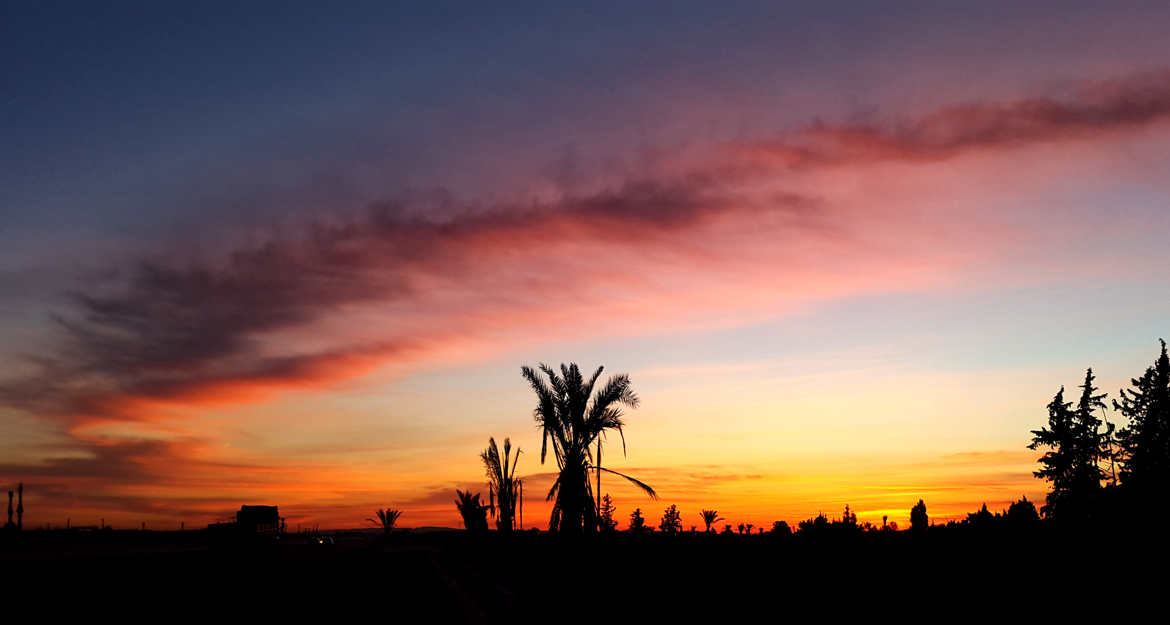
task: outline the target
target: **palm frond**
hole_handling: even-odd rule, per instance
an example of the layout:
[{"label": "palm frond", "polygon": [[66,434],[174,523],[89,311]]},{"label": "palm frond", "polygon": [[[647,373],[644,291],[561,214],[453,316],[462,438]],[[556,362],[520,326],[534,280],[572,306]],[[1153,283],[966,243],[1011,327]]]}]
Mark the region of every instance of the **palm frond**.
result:
[{"label": "palm frond", "polygon": [[657,495],[653,488],[647,484],[635,478],[613,470],[602,467],[594,467],[593,469],[602,471],[623,477],[637,486],[653,499],[657,499]]}]

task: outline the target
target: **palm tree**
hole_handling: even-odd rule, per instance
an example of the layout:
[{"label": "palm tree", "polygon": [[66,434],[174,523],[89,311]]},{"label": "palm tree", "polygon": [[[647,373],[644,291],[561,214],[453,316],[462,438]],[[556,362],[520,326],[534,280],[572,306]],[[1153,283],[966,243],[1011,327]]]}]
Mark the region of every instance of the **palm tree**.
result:
[{"label": "palm tree", "polygon": [[522,367],[522,374],[537,394],[538,404],[534,412],[535,418],[542,430],[541,464],[545,462],[550,439],[559,469],[559,474],[545,500],[555,500],[550,519],[550,530],[573,534],[597,530],[599,513],[595,506],[589,476],[590,471],[613,473],[634,483],[652,498],[657,498],[653,488],[634,478],[602,467],[594,460],[591,445],[605,436],[607,430],[616,430],[622,437],[624,454],[625,446],[621,406],[636,407],[639,401],[631,388],[628,375],[620,374],[610,378],[594,395],[594,387],[604,368],[600,366],[588,380],[583,377],[577,365],[573,363],[567,366],[562,364],[560,374],[543,363],[538,366],[548,379],[547,383],[532,367]]},{"label": "palm tree", "polygon": [[717,510],[701,510],[701,518],[705,525],[707,534],[712,532],[712,525],[720,521],[725,519],[719,516]]},{"label": "palm tree", "polygon": [[487,532],[487,514],[488,506],[481,504],[479,492],[473,495],[470,491],[465,492],[457,489],[457,499],[455,503],[463,519],[465,529],[470,532]]},{"label": "palm tree", "polygon": [[[514,477],[520,452],[518,447],[514,456],[510,458],[511,446],[509,438],[505,438],[503,460],[502,464],[497,445],[493,438],[489,438],[489,447],[480,454],[489,480],[489,509],[496,518],[498,531],[509,532],[514,529],[516,507],[519,499],[522,495],[521,481]],[[496,517],[497,499],[499,512]]]},{"label": "palm tree", "polygon": [[377,519],[370,518],[366,520],[382,527],[386,535],[390,534],[402,513],[400,510],[388,508],[384,510],[380,509],[376,511],[376,515]]}]

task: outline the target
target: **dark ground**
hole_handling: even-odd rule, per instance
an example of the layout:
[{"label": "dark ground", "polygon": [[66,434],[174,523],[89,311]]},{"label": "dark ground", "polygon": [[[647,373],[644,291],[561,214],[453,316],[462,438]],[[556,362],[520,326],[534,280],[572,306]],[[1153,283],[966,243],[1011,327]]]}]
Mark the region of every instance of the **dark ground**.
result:
[{"label": "dark ground", "polygon": [[204,615],[234,621],[247,614],[277,621],[344,617],[417,622],[625,622],[639,617],[691,621],[702,615],[718,615],[719,622],[778,621],[801,614],[862,618],[884,614],[897,620],[935,620],[974,612],[1007,614],[1025,608],[1081,612],[1109,605],[1106,594],[1111,584],[1128,583],[1122,565],[1149,567],[1151,582],[1165,591],[1168,581],[1164,543],[1135,536],[1104,536],[1086,532],[1035,531],[1011,534],[939,531],[920,536],[904,532],[837,536],[611,535],[568,541],[549,534],[488,535],[478,539],[461,532],[338,533],[332,546],[318,544],[308,536],[289,535],[278,542],[230,543],[212,539],[206,532],[107,532],[31,531],[0,536],[0,587],[6,597],[34,597],[43,609],[80,608],[92,614],[113,613],[146,618]]}]

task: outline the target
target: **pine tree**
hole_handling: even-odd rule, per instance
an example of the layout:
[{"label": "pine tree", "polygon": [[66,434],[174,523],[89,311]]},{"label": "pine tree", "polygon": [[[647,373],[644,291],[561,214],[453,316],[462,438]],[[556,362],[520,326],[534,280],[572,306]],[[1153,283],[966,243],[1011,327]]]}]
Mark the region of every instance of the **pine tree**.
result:
[{"label": "pine tree", "polygon": [[1049,418],[1048,427],[1032,431],[1033,437],[1029,449],[1045,448],[1049,449],[1039,461],[1044,467],[1033,474],[1037,477],[1049,481],[1052,486],[1042,510],[1045,517],[1083,520],[1091,515],[1097,503],[1102,481],[1106,476],[1100,465],[1110,454],[1106,432],[1102,431],[1102,421],[1096,414],[1096,409],[1103,409],[1105,394],[1096,394],[1097,388],[1093,384],[1095,377],[1090,367],[1086,372],[1081,395],[1074,410],[1071,403],[1064,401],[1063,386],[1048,406]]},{"label": "pine tree", "polygon": [[603,498],[600,513],[600,529],[605,532],[611,532],[616,530],[617,522],[613,516],[616,512],[616,508],[610,495],[606,494]]},{"label": "pine tree", "polygon": [[1108,394],[1094,394],[1098,389],[1093,386],[1094,376],[1091,367],[1086,372],[1084,383],[1080,386],[1082,393],[1074,413],[1073,424],[1073,431],[1075,439],[1075,453],[1073,483],[1073,488],[1081,502],[1090,505],[1094,502],[1096,494],[1106,476],[1101,467],[1101,462],[1109,457],[1105,434],[1101,431],[1102,421],[1096,415],[1096,409],[1105,407],[1104,401]]},{"label": "pine tree", "polygon": [[1161,339],[1161,352],[1153,366],[1149,367],[1141,378],[1131,379],[1132,389],[1120,391],[1120,402],[1114,399],[1113,406],[1129,420],[1128,425],[1118,431],[1117,436],[1122,466],[1120,473],[1122,484],[1128,489],[1134,489],[1140,492],[1152,492],[1164,488],[1170,479],[1170,359],[1167,355],[1167,344]]},{"label": "pine tree", "polygon": [[1034,472],[1034,476],[1052,483],[1052,490],[1047,494],[1046,502],[1041,511],[1047,516],[1054,516],[1064,508],[1072,488],[1075,459],[1074,413],[1071,409],[1071,403],[1064,401],[1064,388],[1063,385],[1048,405],[1049,419],[1048,427],[1032,431],[1033,439],[1027,448],[1035,450],[1040,447],[1050,448],[1038,461],[1044,467]]},{"label": "pine tree", "polygon": [[641,512],[640,508],[636,508],[634,512],[631,513],[630,518],[629,531],[632,533],[641,533],[645,531],[645,520]]}]

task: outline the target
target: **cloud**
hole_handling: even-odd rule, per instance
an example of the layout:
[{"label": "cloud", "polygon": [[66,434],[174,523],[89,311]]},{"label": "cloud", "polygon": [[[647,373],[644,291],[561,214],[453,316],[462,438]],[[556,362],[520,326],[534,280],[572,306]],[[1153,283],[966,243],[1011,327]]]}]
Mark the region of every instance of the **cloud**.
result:
[{"label": "cloud", "polygon": [[1083,138],[1135,129],[1170,119],[1170,70],[1147,73],[1116,80],[1085,83],[1067,98],[1039,97],[1004,103],[974,103],[945,108],[916,119],[886,124],[837,124],[817,122],[776,139],[743,141],[732,148],[745,163],[803,169],[885,161],[927,162],[944,160],[980,150],[1008,149],[1038,143]]},{"label": "cloud", "polygon": [[[402,207],[381,205],[371,208],[363,218],[338,224],[312,223],[303,237],[237,250],[224,260],[181,266],[157,259],[140,262],[125,283],[74,292],[72,311],[55,316],[61,339],[58,351],[30,359],[36,373],[0,386],[0,399],[30,410],[81,418],[135,419],[135,400],[206,401],[243,401],[272,389],[317,384],[357,375],[390,359],[426,349],[426,342],[444,330],[432,326],[423,334],[394,328],[395,321],[416,326],[432,311],[451,303],[460,306],[451,317],[480,318],[513,313],[542,290],[561,289],[567,299],[591,288],[598,275],[574,276],[576,285],[561,274],[604,259],[579,258],[570,263],[556,261],[557,254],[648,250],[663,254],[680,233],[740,210],[710,181],[693,178],[677,184],[632,183],[620,189],[541,206],[498,207],[486,213],[454,215],[440,221],[406,216]],[[372,304],[387,307],[389,327],[355,342],[335,344],[329,335],[309,337],[300,346],[275,339],[282,331],[304,329],[354,307]],[[763,209],[808,222],[801,198],[788,196]],[[460,301],[442,301],[444,293]]]},{"label": "cloud", "polygon": [[[716,298],[746,311],[930,280],[949,260],[943,243],[930,250],[930,222],[916,218],[897,224],[897,215],[826,203],[811,190],[795,193],[771,182],[766,173],[740,171],[716,154],[700,167],[668,178],[631,181],[614,188],[527,205],[448,205],[442,214],[421,215],[404,203],[382,203],[355,219],[321,219],[306,225],[299,236],[272,236],[263,243],[186,264],[163,257],[142,260],[119,280],[75,290],[71,308],[55,315],[59,348],[30,360],[31,373],[0,384],[0,401],[43,414],[54,414],[75,420],[144,418],[143,402],[239,402],[261,398],[275,390],[327,384],[365,373],[391,360],[417,360],[447,344],[490,333],[516,315],[529,314],[545,327],[565,326],[576,309],[607,306],[617,315],[672,318],[711,308]],[[802,169],[881,160],[932,161],[965,153],[1131,129],[1170,118],[1170,71],[1084,85],[1069,96],[945,108],[915,120],[889,126],[816,124],[779,139],[742,143],[737,157],[763,157],[769,168]],[[354,311],[378,309],[384,320],[363,334],[337,329]],[[903,250],[873,245],[883,232]],[[860,266],[878,280],[857,277]]]}]

